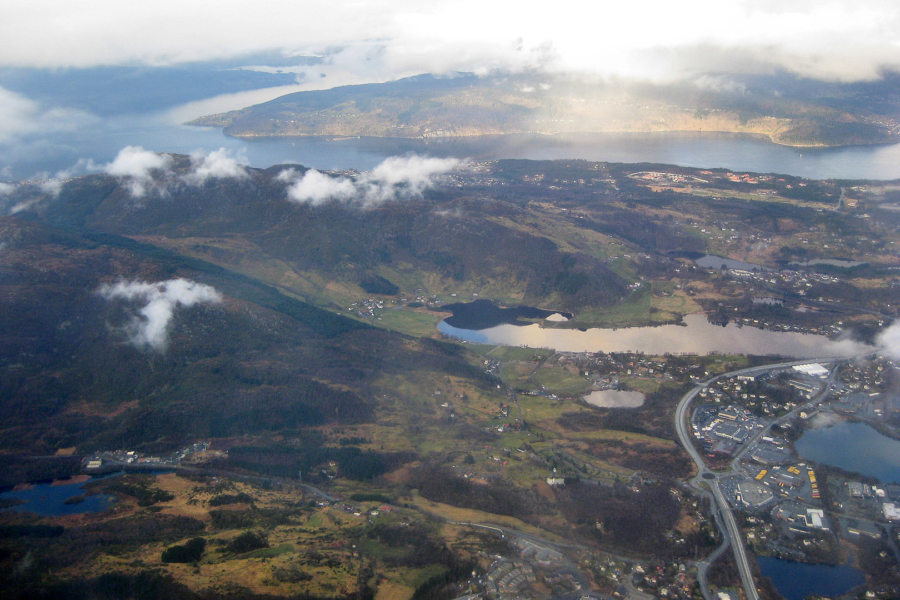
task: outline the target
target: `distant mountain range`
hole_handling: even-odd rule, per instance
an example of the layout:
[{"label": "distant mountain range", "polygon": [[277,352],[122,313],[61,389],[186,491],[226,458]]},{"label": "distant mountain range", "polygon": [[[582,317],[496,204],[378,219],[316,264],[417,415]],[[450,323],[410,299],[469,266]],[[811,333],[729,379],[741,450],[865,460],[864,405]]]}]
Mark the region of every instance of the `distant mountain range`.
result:
[{"label": "distant mountain range", "polygon": [[423,75],[381,84],[360,85],[290,94],[265,103],[226,113],[202,117],[189,124],[223,128],[227,135],[242,137],[288,136],[355,136],[421,138],[531,133],[536,134],[621,132],[686,131],[730,132],[766,135],[776,143],[797,146],[829,146],[892,143],[900,130],[899,75],[889,74],[879,81],[850,84],[819,82],[786,75],[732,77],[708,76],[684,83],[659,85],[576,76],[527,73],[514,74],[434,76]]}]

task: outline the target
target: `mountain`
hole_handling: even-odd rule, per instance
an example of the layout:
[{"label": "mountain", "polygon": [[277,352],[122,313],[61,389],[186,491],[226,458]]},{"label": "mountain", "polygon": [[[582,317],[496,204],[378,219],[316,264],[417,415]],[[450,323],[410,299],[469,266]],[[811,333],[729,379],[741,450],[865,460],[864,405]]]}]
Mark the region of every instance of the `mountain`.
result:
[{"label": "mountain", "polygon": [[[264,280],[318,304],[342,311],[347,298],[358,295],[374,281],[385,278],[407,292],[427,288],[433,293],[465,289],[568,310],[615,303],[626,293],[626,282],[594,255],[564,249],[541,232],[523,228],[524,208],[513,202],[498,202],[463,193],[433,190],[420,200],[386,202],[363,209],[338,202],[315,205],[288,201],[280,175],[292,169],[296,177],[305,172],[302,167],[274,167],[265,170],[249,169],[247,178],[236,180],[212,180],[200,188],[178,183],[138,201],[111,176],[96,175],[70,181],[59,196],[33,209],[52,226],[130,236],[249,274],[265,271]],[[189,161],[184,156],[172,176],[176,180],[190,171]],[[352,295],[341,292],[346,285],[354,288]]]},{"label": "mountain", "polygon": [[[379,380],[387,376],[414,377],[433,371],[462,378],[477,386],[486,385],[483,374],[464,358],[429,340],[418,341],[330,313],[285,295],[267,285],[216,266],[113,235],[82,234],[12,217],[0,218],[1,260],[0,268],[0,392],[5,400],[0,407],[0,452],[48,453],[67,447],[167,450],[192,439],[262,434],[328,424],[366,423],[374,419],[377,404],[371,400]],[[169,281],[178,277],[213,287],[223,296],[222,302],[176,307],[167,331],[168,342],[164,352],[130,343],[134,318],[141,319],[133,302],[106,298],[99,292],[105,283]]]},{"label": "mountain", "polygon": [[761,134],[780,144],[800,146],[834,146],[856,144],[889,143],[895,139],[900,111],[895,98],[900,77],[890,73],[880,82],[856,84],[831,84],[808,81],[781,74],[764,77],[707,76],[691,82],[657,85],[582,76],[527,73],[480,76],[464,74],[442,77],[423,75],[385,83],[341,87],[322,91],[299,92],[241,110],[198,118],[189,124],[224,128],[226,134],[241,137],[274,136],[359,136],[416,138],[492,135],[520,133],[536,134],[669,131],[707,131]]},{"label": "mountain", "polygon": [[[522,322],[562,310],[574,312],[571,322],[544,322],[544,327],[632,326],[677,322],[683,314],[705,311],[714,319],[789,331],[837,334],[835,323],[867,327],[874,338],[896,297],[896,186],[645,164],[510,160],[474,163],[396,156],[368,173],[312,171],[296,164],[255,170],[219,161],[130,150],[131,168],[123,175],[94,174],[65,181],[21,182],[0,199],[0,305],[0,487],[70,476],[95,452],[114,464],[129,449],[172,472],[97,478],[62,506],[85,505],[113,493],[117,502],[102,512],[49,516],[0,511],[0,586],[9,598],[289,598],[458,597],[476,566],[488,569],[511,545],[465,523],[485,523],[530,544],[584,544],[570,567],[575,574],[585,556],[635,556],[646,566],[684,561],[718,546],[713,517],[696,496],[673,492],[692,464],[674,439],[675,406],[697,379],[773,359],[761,357],[577,353],[441,341],[436,326],[451,305],[479,298],[550,309],[510,311]],[[772,267],[796,260],[843,257],[860,261],[851,270],[828,264],[754,273],[702,268],[689,258],[708,252]],[[623,409],[588,405],[581,396],[613,378],[625,389],[644,393],[643,405]],[[798,397],[772,380],[765,389],[775,403]]]}]

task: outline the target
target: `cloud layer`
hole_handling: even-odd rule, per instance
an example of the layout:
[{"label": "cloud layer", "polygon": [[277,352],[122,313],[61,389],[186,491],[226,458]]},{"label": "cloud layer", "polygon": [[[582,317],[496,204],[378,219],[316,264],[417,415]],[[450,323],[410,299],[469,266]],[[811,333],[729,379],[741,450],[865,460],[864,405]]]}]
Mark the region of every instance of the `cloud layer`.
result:
[{"label": "cloud layer", "polygon": [[328,52],[344,47],[331,59],[363,66],[373,79],[392,78],[412,73],[491,69],[497,67],[570,69],[646,78],[673,78],[704,72],[737,72],[783,69],[805,76],[844,80],[877,77],[881,67],[900,67],[900,7],[895,0],[732,0],[686,0],[676,3],[640,0],[625,3],[560,1],[551,5],[533,0],[486,2],[471,0],[436,0],[426,3],[409,0],[373,0],[363,3],[346,0],[311,0],[289,3],[278,0],[259,0],[252,11],[240,10],[236,2],[226,0],[211,12],[205,3],[168,0],[137,4],[106,0],[95,0],[86,5],[58,0],[34,0],[28,3],[6,2],[0,6],[0,64],[49,67],[90,66],[105,64],[167,64],[240,55],[275,49],[290,53]]},{"label": "cloud layer", "polygon": [[425,190],[433,186],[437,177],[457,169],[463,164],[460,160],[451,158],[433,158],[412,155],[400,157],[389,157],[371,171],[354,178],[344,177],[333,177],[312,169],[300,176],[293,170],[283,171],[277,178],[289,184],[287,191],[288,198],[294,202],[315,205],[331,201],[347,202],[365,206],[371,206],[390,201],[420,197]]},{"label": "cloud layer", "polygon": [[179,278],[162,282],[152,283],[137,281],[121,281],[114,284],[105,284],[98,289],[98,293],[107,300],[121,299],[135,303],[134,312],[126,328],[132,343],[138,348],[164,351],[168,343],[168,330],[176,308],[180,306],[187,307],[205,303],[220,303],[223,297],[212,287],[189,280]]}]

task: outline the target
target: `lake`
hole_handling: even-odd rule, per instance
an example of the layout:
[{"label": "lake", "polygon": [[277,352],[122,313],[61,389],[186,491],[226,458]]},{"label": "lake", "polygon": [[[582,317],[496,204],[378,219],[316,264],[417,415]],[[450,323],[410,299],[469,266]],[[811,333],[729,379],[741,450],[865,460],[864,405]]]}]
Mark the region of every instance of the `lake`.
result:
[{"label": "lake", "polygon": [[780,594],[787,600],[802,600],[811,595],[832,598],[840,596],[865,583],[865,577],[862,572],[848,565],[829,565],[809,564],[769,557],[757,557],[762,574],[771,579]]},{"label": "lake", "polygon": [[684,317],[684,326],[672,325],[610,329],[594,328],[585,330],[544,328],[537,324],[522,326],[506,324],[479,330],[457,328],[443,320],[437,328],[447,336],[472,342],[538,348],[552,348],[558,351],[585,352],[641,352],[654,355],[683,353],[704,355],[710,353],[772,355],[801,358],[845,357],[863,353],[872,347],[853,341],[833,341],[824,336],[787,332],[768,331],[752,327],[741,327],[733,323],[723,326],[711,324],[702,313]]},{"label": "lake", "polygon": [[736,260],[715,255],[706,254],[694,261],[699,266],[706,268],[719,269],[723,266],[729,269],[752,271],[756,270],[763,271],[771,270],[761,265]]},{"label": "lake", "polygon": [[83,487],[87,482],[62,483],[61,482],[35,484],[26,489],[14,490],[0,494],[0,499],[9,500],[21,500],[25,502],[3,509],[21,512],[29,512],[44,516],[62,516],[86,513],[97,513],[108,509],[115,501],[115,497],[110,495],[99,495],[85,496],[83,501],[66,505],[66,500],[84,495],[88,491]]},{"label": "lake", "polygon": [[[219,129],[192,127],[172,122],[170,113],[119,116],[90,121],[66,129],[0,146],[0,167],[9,179],[29,178],[42,171],[54,172],[71,167],[80,159],[91,159],[99,163],[109,162],[123,146],[139,145],[158,152],[189,153],[197,149],[211,150],[224,147],[244,156],[252,167],[266,167],[281,163],[296,163],[320,169],[370,169],[389,156],[408,153],[488,160],[511,158],[542,160],[565,159],[634,163],[643,162],[699,167],[721,167],[739,171],[782,173],[810,178],[877,179],[900,179],[900,145],[851,147],[822,149],[800,149],[777,145],[764,138],[737,134],[682,132],[483,136],[463,138],[411,139],[355,138],[334,140],[321,137],[240,139],[226,136]],[[185,121],[192,116],[175,110]]]},{"label": "lake", "polygon": [[593,406],[604,408],[636,408],[642,406],[645,400],[645,395],[639,392],[614,390],[604,390],[600,391],[594,391],[584,397],[585,402]]},{"label": "lake", "polygon": [[454,313],[444,321],[455,328],[476,330],[489,328],[502,324],[524,325],[528,323],[519,319],[541,319],[558,322],[568,320],[574,316],[570,313],[546,310],[523,306],[504,308],[487,299],[481,299],[466,303],[456,303],[444,305],[441,309]]},{"label": "lake", "polygon": [[877,478],[883,483],[900,483],[900,442],[883,435],[870,426],[862,423],[843,422],[836,425],[807,430],[795,444],[796,451],[801,457]]}]

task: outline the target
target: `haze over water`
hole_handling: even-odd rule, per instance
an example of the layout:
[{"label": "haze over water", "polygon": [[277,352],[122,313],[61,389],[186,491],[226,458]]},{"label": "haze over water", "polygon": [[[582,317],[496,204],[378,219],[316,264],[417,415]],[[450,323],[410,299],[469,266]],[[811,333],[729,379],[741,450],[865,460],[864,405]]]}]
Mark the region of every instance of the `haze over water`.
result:
[{"label": "haze over water", "polygon": [[199,149],[211,150],[225,147],[244,157],[251,166],[265,168],[275,164],[294,163],[325,170],[357,169],[369,170],[390,156],[412,153],[441,157],[447,156],[485,160],[508,158],[541,160],[564,159],[633,163],[645,162],[709,168],[720,167],[740,171],[781,173],[815,179],[900,179],[900,145],[851,147],[823,149],[801,149],[773,144],[766,139],[748,135],[686,132],[487,136],[437,139],[355,138],[334,139],[321,137],[240,139],[227,136],[217,129],[193,127],[173,123],[159,114],[112,117],[86,127],[44,135],[40,139],[0,148],[0,167],[6,167],[5,179],[29,179],[42,171],[52,173],[69,168],[82,158],[100,163],[109,162],[123,146],[138,145],[154,151],[187,154]]}]

